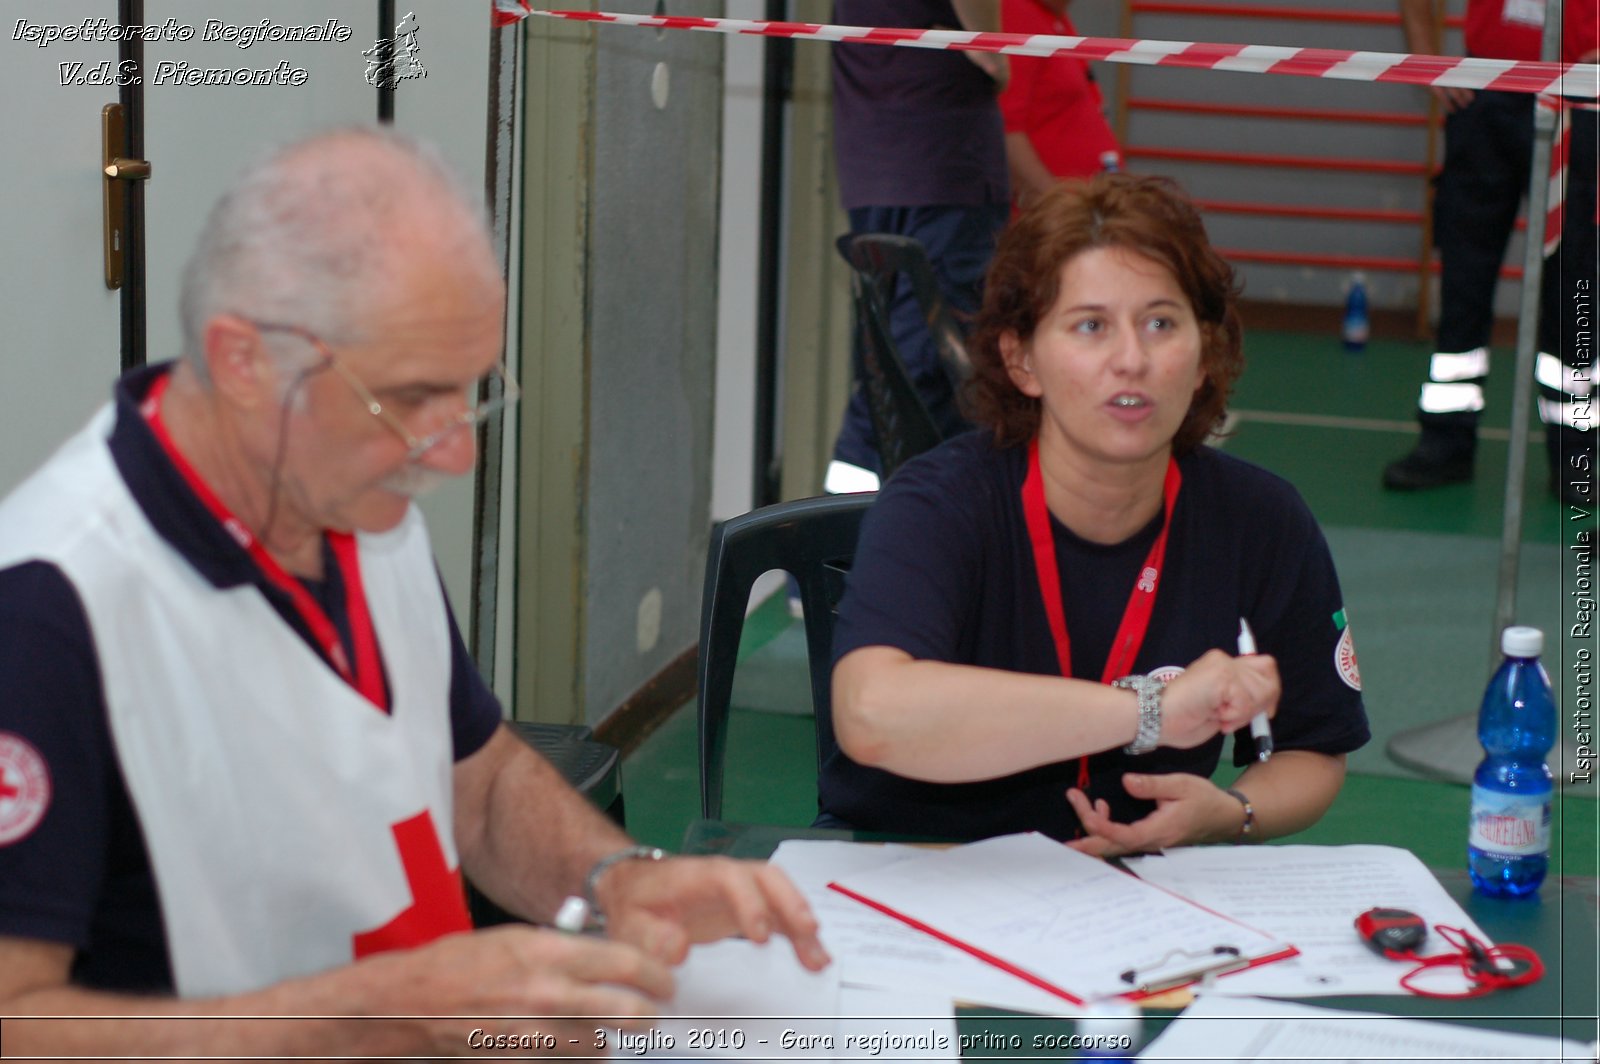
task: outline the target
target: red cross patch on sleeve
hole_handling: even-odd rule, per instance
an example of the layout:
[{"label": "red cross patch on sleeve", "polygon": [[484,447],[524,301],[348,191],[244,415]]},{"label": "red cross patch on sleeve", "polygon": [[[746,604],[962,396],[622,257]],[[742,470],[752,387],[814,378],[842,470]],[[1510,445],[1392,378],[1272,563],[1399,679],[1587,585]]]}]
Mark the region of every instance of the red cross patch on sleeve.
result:
[{"label": "red cross patch on sleeve", "polygon": [[50,777],[45,761],[33,746],[20,737],[8,732],[0,732],[0,847],[17,842],[31,834],[42,820],[48,808],[51,795]]}]

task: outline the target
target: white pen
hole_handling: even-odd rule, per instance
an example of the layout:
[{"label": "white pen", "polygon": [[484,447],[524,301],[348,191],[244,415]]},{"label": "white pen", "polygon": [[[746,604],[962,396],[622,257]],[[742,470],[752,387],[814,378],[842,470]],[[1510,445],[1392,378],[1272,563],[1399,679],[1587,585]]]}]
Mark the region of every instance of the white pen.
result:
[{"label": "white pen", "polygon": [[[1251,732],[1256,744],[1258,761],[1264,762],[1270,759],[1274,750],[1274,745],[1268,716],[1264,711],[1253,716],[1251,723]],[[1253,635],[1246,619],[1241,616],[1237,647],[1239,656],[1252,655],[1258,652]]]}]

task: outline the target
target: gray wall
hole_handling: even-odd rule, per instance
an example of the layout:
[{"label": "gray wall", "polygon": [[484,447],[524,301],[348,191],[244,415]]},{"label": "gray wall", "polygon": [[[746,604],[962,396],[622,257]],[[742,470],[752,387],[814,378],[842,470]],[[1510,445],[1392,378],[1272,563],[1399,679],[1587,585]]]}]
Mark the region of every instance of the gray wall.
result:
[{"label": "gray wall", "polygon": [[[590,319],[589,437],[587,511],[585,700],[590,720],[607,713],[697,639],[700,590],[709,525],[716,318],[718,186],[723,44],[716,35],[619,28],[596,30],[594,157],[589,275]],[[718,15],[720,3],[672,4],[673,15]],[[662,63],[671,86],[664,107],[658,107],[651,88]],[[618,10],[650,12],[653,3],[620,4]]]},{"label": "gray wall", "polygon": [[[714,35],[560,23],[535,17],[527,21],[521,327],[525,397],[519,412],[516,716],[520,719],[600,722],[694,643],[710,515],[717,283],[719,138],[721,134],[722,41]],[[720,15],[719,2],[674,3],[673,14]],[[649,12],[649,0],[618,0],[621,11]]]}]

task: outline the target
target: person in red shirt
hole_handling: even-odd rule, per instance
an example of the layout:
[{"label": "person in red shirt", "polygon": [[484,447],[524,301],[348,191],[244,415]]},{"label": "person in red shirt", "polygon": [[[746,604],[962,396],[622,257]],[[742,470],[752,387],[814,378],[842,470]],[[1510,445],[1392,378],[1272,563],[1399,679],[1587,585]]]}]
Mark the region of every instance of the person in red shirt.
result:
[{"label": "person in red shirt", "polygon": [[[1434,353],[1418,401],[1421,436],[1412,451],[1385,467],[1382,483],[1393,491],[1426,489],[1473,479],[1477,426],[1484,404],[1495,286],[1522,198],[1530,183],[1534,98],[1526,93],[1435,87],[1433,91],[1446,112],[1444,161],[1435,185],[1434,232],[1441,263],[1441,298]],[[1588,508],[1595,502],[1595,421],[1592,407],[1596,241],[1596,135],[1600,112],[1579,108],[1570,111],[1571,130],[1565,189],[1565,209],[1558,253],[1545,262],[1540,306],[1536,376],[1550,462],[1552,488],[1565,503]],[[1545,3],[1541,0],[1470,0],[1464,21],[1467,54],[1484,58],[1536,60],[1541,52]],[[1569,0],[1562,11],[1562,61],[1596,62],[1599,12],[1593,0]],[[1431,0],[1399,0],[1408,46],[1413,53],[1431,54],[1437,50],[1435,12]]]},{"label": "person in red shirt", "polygon": [[[1103,170],[1121,168],[1118,144],[1104,116],[1102,96],[1087,62],[1071,57],[1029,57],[1017,55],[1011,57],[1011,81],[1000,98],[1014,202],[1020,207],[1045,191],[1057,180],[1068,177],[1087,177]],[[1002,0],[1002,29],[1009,33],[1077,36],[1077,32],[1067,12],[1069,0]]]}]

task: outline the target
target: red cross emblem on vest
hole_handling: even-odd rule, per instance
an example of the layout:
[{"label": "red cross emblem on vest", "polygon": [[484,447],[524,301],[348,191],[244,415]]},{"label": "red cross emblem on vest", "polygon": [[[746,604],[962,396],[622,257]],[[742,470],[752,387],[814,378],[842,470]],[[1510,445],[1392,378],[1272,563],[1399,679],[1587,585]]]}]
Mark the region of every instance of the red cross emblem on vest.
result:
[{"label": "red cross emblem on vest", "polygon": [[33,746],[18,736],[8,732],[0,732],[0,846],[5,846],[25,838],[39,825],[48,809],[51,797],[51,786],[48,768],[42,757]]},{"label": "red cross emblem on vest", "polygon": [[471,930],[471,921],[466,907],[461,871],[447,866],[442,846],[430,813],[426,809],[415,816],[391,826],[412,898],[412,904],[382,926],[353,935],[353,952],[356,959],[380,952],[419,946],[450,933]]}]

